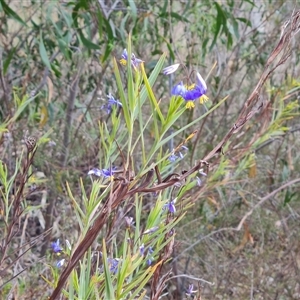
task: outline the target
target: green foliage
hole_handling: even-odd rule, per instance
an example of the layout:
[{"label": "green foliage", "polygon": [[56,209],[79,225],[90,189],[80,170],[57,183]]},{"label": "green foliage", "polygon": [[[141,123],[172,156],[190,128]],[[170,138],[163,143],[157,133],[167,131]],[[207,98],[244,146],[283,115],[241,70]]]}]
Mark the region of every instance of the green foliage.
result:
[{"label": "green foliage", "polygon": [[[202,277],[215,282],[214,289],[204,280],[206,295],[196,295],[211,298],[225,297],[229,289],[236,291],[231,299],[245,299],[256,286],[266,291],[262,298],[279,296],[294,298],[292,289],[298,287],[294,268],[279,282],[278,272],[285,263],[277,253],[283,253],[296,266],[294,259],[286,249],[297,249],[297,219],[299,207],[297,188],[288,186],[257,208],[259,201],[282,185],[297,179],[299,168],[298,140],[299,84],[295,78],[299,68],[296,50],[291,48],[291,60],[281,67],[287,70],[271,74],[264,89],[260,90],[257,106],[263,104],[260,110],[230,137],[206,163],[180,181],[182,177],[210,153],[237,121],[237,117],[260,78],[264,65],[282,33],[281,26],[291,15],[292,5],[265,1],[260,5],[251,1],[119,1],[111,8],[102,1],[34,2],[26,5],[0,0],[0,102],[0,231],[2,236],[0,254],[0,297],[7,298],[13,293],[21,298],[31,297],[44,299],[60,288],[63,299],[143,299],[150,296],[149,285],[158,296],[175,288],[179,298],[190,297],[184,293],[189,283],[194,283],[194,291]],[[191,83],[198,70],[207,83],[210,101],[189,111],[181,97],[170,96],[170,91],[176,82]],[[121,53],[125,46],[130,58],[132,53],[145,62],[137,67],[130,63],[120,66]],[[174,62],[181,62],[181,70],[168,77],[162,75],[162,68]],[[86,175],[93,167],[117,171],[111,176]],[[57,239],[61,240],[60,256],[50,255],[49,244]],[[113,105],[106,110],[106,94],[110,94],[120,101],[121,106]],[[236,229],[243,216],[247,217],[242,238]],[[83,244],[94,231],[96,236],[86,249]],[[277,285],[262,288],[262,283],[272,279]],[[69,267],[71,272],[61,287],[61,281]],[[23,272],[16,274],[16,264],[21,264]],[[175,271],[176,281],[169,276],[169,270]],[[242,280],[252,274],[251,284]],[[171,203],[177,208],[175,213],[169,211]],[[33,149],[30,137],[37,137]],[[183,158],[172,161],[172,154]],[[262,259],[257,258],[257,248],[262,254]],[[37,223],[42,225],[37,230],[33,228]],[[71,242],[71,250],[66,240]]]}]

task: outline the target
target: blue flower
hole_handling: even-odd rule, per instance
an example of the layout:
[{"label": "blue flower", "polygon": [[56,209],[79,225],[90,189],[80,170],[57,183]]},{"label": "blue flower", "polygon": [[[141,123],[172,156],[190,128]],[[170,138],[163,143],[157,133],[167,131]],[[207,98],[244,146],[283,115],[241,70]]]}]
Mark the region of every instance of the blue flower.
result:
[{"label": "blue flower", "polygon": [[175,162],[179,157],[174,154],[171,154],[168,158],[170,162]]},{"label": "blue flower", "polygon": [[[174,149],[173,152],[168,158],[170,162],[174,162],[178,159],[182,159],[184,158],[184,154],[180,151],[179,150],[178,155],[174,154]],[[188,151],[188,148],[186,146],[182,145],[179,149],[181,149],[185,151]],[[176,147],[175,152],[178,150]]]},{"label": "blue flower", "polygon": [[197,176],[196,178],[197,186],[199,186],[199,188],[202,184],[202,183],[201,179]]},{"label": "blue flower", "polygon": [[57,262],[56,266],[59,268],[63,266],[65,262],[65,259],[61,259],[61,260]]},{"label": "blue flower", "polygon": [[151,266],[153,259],[153,257],[149,258],[148,258],[146,262],[148,266]]},{"label": "blue flower", "polygon": [[119,259],[113,258],[108,258],[109,269],[111,273],[116,274],[118,270]]},{"label": "blue flower", "polygon": [[[131,62],[132,66],[136,69],[143,61],[135,56],[133,52],[131,55]],[[126,49],[124,49],[122,54],[122,58],[118,61],[124,66],[126,66],[128,61],[128,54]]]},{"label": "blue flower", "polygon": [[107,178],[113,177],[113,175],[115,171],[116,168],[115,167],[111,169],[102,169],[94,168],[89,171],[87,175],[96,175],[98,177],[104,176],[102,177]]},{"label": "blue flower", "polygon": [[184,98],[186,93],[186,89],[187,91],[185,84],[184,86],[183,82],[180,82],[180,83],[173,87],[172,92],[171,90],[172,95],[176,95],[181,96]]},{"label": "blue flower", "polygon": [[145,248],[143,243],[139,248],[141,256],[144,256]]},{"label": "blue flower", "polygon": [[158,230],[160,228],[157,226],[155,226],[151,228],[144,231],[143,234],[145,235],[146,234],[150,234]]},{"label": "blue flower", "polygon": [[151,256],[154,251],[152,247],[150,246],[148,250],[147,255],[148,258],[146,262],[148,266],[150,266],[154,260],[155,259]]},{"label": "blue flower", "polygon": [[101,170],[102,174],[102,175],[104,178],[108,178],[113,177],[114,171],[115,173],[115,168],[111,168],[113,169],[103,169]]},{"label": "blue flower", "polygon": [[187,100],[186,108],[192,108],[196,105],[194,105],[194,101],[198,98],[201,104],[202,104],[208,100],[208,99],[207,95],[206,97],[207,87],[205,82],[199,73],[197,73],[196,76],[196,83],[193,84],[188,86],[183,84],[183,82],[181,82],[173,87],[172,91],[172,95],[179,96],[181,96],[186,102]]},{"label": "blue flower", "polygon": [[97,175],[95,176],[100,177],[102,174],[101,170],[97,168],[94,168],[90,170],[87,174],[88,175]]},{"label": "blue flower", "polygon": [[191,297],[193,293],[196,293],[198,291],[194,291],[193,288],[193,284],[190,284],[188,289],[186,291],[186,295],[189,297]]},{"label": "blue flower", "polygon": [[108,100],[107,104],[101,106],[101,109],[106,109],[108,114],[110,114],[112,112],[113,106],[116,106],[118,109],[118,107],[122,107],[122,103],[118,100],[116,100],[111,94],[107,95],[108,99]]},{"label": "blue flower", "polygon": [[58,238],[56,242],[52,242],[51,245],[52,250],[56,253],[58,253],[64,250],[60,247],[60,243]]},{"label": "blue flower", "polygon": [[163,206],[163,210],[167,210],[166,209],[172,214],[176,213],[176,209],[175,205],[176,197],[175,199],[167,203]]}]

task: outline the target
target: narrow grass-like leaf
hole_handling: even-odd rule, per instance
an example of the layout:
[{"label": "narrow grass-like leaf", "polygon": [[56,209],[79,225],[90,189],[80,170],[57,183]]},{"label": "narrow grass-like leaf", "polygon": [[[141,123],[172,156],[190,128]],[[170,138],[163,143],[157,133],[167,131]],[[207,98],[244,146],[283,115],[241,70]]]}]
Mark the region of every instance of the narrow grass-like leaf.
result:
[{"label": "narrow grass-like leaf", "polygon": [[0,3],[3,10],[6,15],[14,19],[21,24],[26,27],[28,27],[27,25],[18,14],[9,7],[4,0],[0,0]]},{"label": "narrow grass-like leaf", "polygon": [[40,34],[39,49],[40,55],[43,62],[48,69],[51,70],[51,64],[48,57],[47,52],[44,45],[42,34],[42,31]]},{"label": "narrow grass-like leaf", "polygon": [[103,240],[102,248],[103,262],[104,269],[105,283],[105,299],[115,299],[114,294],[114,290],[112,282],[111,273],[108,264],[107,253],[106,248],[106,244],[104,238]]},{"label": "narrow grass-like leaf", "polygon": [[[150,86],[153,87],[153,86],[157,79],[160,73],[164,66],[166,55],[166,53],[163,53],[152,72],[148,80]],[[148,87],[144,86],[141,91],[140,93],[141,105],[143,105],[143,104],[147,98],[148,93],[147,88]]]},{"label": "narrow grass-like leaf", "polygon": [[12,59],[13,58],[17,48],[17,47],[18,46],[14,47],[10,50],[8,55],[3,64],[3,75],[6,75],[8,68]]},{"label": "narrow grass-like leaf", "polygon": [[145,72],[145,70],[143,64],[141,64],[141,69],[144,81],[148,95],[149,98],[158,115],[160,120],[163,125],[164,123],[164,118],[158,105],[158,103],[155,97],[149,81]]},{"label": "narrow grass-like leaf", "polygon": [[115,58],[113,60],[114,68],[114,72],[116,79],[117,85],[121,103],[122,103],[122,108],[124,113],[124,117],[128,131],[129,131],[129,135],[133,135],[132,134],[131,117],[130,116],[128,102],[125,95],[124,90],[122,83],[121,76],[119,70],[118,65]]}]

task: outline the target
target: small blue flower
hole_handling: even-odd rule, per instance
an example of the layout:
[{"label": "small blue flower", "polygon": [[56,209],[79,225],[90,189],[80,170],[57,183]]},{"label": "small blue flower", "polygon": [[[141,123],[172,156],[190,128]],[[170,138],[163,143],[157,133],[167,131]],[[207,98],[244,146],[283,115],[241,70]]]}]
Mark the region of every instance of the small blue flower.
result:
[{"label": "small blue flower", "polygon": [[144,256],[145,250],[144,244],[142,244],[139,248],[141,256]]},{"label": "small blue flower", "polygon": [[59,268],[63,266],[65,262],[65,259],[61,259],[61,260],[57,262],[56,266]]},{"label": "small blue flower", "polygon": [[115,168],[111,168],[113,169],[103,169],[101,170],[102,174],[102,175],[104,178],[108,178],[113,177],[114,171],[115,173]]},{"label": "small blue flower", "polygon": [[144,231],[143,234],[145,235],[146,234],[150,234],[158,230],[160,228],[157,226],[155,226],[151,228]]},{"label": "small blue flower", "polygon": [[172,214],[175,214],[176,212],[175,201],[176,199],[173,200],[167,203],[163,206],[163,210],[167,210],[166,209]]},{"label": "small blue flower", "polygon": [[60,247],[60,243],[58,238],[56,242],[52,242],[51,245],[52,250],[56,253],[58,253],[64,250]]},{"label": "small blue flower", "polygon": [[[131,58],[131,62],[132,66],[136,69],[143,61],[135,56],[134,53],[132,53]],[[122,65],[125,66],[127,65],[128,59],[128,54],[126,49],[124,49],[122,54],[122,58],[119,60]]]},{"label": "small blue flower", "polygon": [[174,154],[171,154],[168,158],[170,162],[175,162],[179,157]]},{"label": "small blue flower", "polygon": [[98,177],[104,176],[102,177],[107,178],[113,177],[113,175],[115,171],[116,168],[115,167],[111,169],[102,169],[94,168],[90,170],[87,174],[88,175],[96,175]]},{"label": "small blue flower", "polygon": [[111,94],[107,95],[108,99],[108,100],[107,104],[101,106],[101,109],[106,109],[108,115],[109,114],[112,112],[114,106],[118,108],[118,107],[122,107],[122,103],[118,100],[116,100]]},{"label": "small blue flower", "polygon": [[177,70],[180,65],[179,63],[175,64],[174,64],[167,67],[163,69],[163,74],[165,75],[169,75],[173,73]]},{"label": "small blue flower", "polygon": [[202,183],[201,179],[197,176],[196,178],[197,186],[199,186],[199,188],[202,184]]},{"label": "small blue flower", "polygon": [[193,288],[193,284],[190,284],[188,289],[186,291],[186,295],[189,297],[193,296],[191,295],[193,294],[197,292],[198,291],[194,291]]},{"label": "small blue flower", "polygon": [[[177,156],[174,152],[175,151],[176,153],[178,149],[175,149],[172,154],[168,157],[168,159],[170,162],[174,162],[178,159],[182,159],[184,158],[184,154],[180,151],[180,153],[179,151]],[[185,151],[188,151],[188,148],[186,146],[182,145],[180,148]]]},{"label": "small blue flower", "polygon": [[147,265],[150,266],[154,260],[154,258],[150,255],[152,255],[154,251],[152,247],[150,246],[147,253],[147,257],[148,257],[146,261]]},{"label": "small blue flower", "polygon": [[151,266],[153,259],[153,257],[149,258],[148,258],[146,262],[148,266]]},{"label": "small blue flower", "polygon": [[184,82],[180,82],[180,83],[174,86],[171,92],[173,94],[171,95],[175,95],[182,96],[184,99],[186,92],[186,86],[182,83]]},{"label": "small blue flower", "polygon": [[173,87],[172,91],[172,95],[179,96],[181,96],[186,102],[187,100],[186,108],[192,108],[195,106],[193,102],[197,99],[199,99],[201,104],[202,104],[208,100],[208,99],[207,95],[206,97],[207,87],[205,82],[199,73],[197,73],[196,76],[196,83],[189,85],[190,86],[185,85],[181,82]]},{"label": "small blue flower", "polygon": [[95,176],[100,177],[102,174],[101,170],[96,168],[94,168],[90,170],[87,174],[88,175],[97,175]]},{"label": "small blue flower", "polygon": [[118,270],[119,259],[112,258],[108,258],[109,269],[111,273],[116,274]]}]

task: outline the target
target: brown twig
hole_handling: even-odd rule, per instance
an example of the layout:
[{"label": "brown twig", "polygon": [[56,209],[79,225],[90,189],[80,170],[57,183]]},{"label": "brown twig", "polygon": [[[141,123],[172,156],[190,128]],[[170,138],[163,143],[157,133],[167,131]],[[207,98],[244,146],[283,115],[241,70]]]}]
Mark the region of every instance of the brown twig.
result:
[{"label": "brown twig", "polygon": [[260,199],[260,201],[253,206],[251,210],[247,212],[241,220],[239,224],[235,229],[236,231],[240,231],[241,228],[248,217],[259,207],[266,201],[275,195],[279,192],[292,185],[296,183],[300,182],[300,178],[298,178],[286,183],[280,187],[275,190],[264,197]]}]

